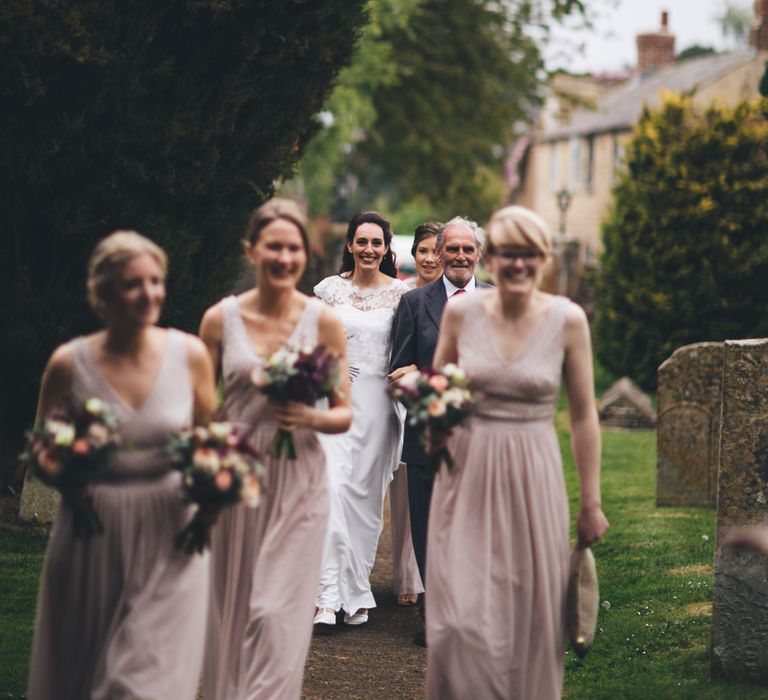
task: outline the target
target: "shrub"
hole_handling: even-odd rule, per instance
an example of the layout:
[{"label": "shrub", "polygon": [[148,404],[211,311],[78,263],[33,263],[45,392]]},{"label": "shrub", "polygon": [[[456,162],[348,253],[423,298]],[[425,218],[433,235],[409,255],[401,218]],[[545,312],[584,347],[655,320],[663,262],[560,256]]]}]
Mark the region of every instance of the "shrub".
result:
[{"label": "shrub", "polygon": [[339,69],[349,61],[366,15],[365,0],[178,0],[171,2],[96,0],[52,0],[43,4],[12,0],[0,6],[0,208],[5,245],[0,260],[0,435],[14,443],[31,417],[40,370],[55,344],[93,328],[96,322],[84,304],[85,262],[96,240],[116,228],[134,228],[157,240],[168,251],[171,262],[166,322],[195,330],[203,308],[235,282],[240,236],[250,211],[271,194],[275,178],[288,176],[317,126],[314,115],[321,109]]},{"label": "shrub", "polygon": [[691,97],[667,95],[658,111],[645,110],[626,149],[626,170],[619,178],[603,230],[602,273],[596,282],[596,341],[598,358],[610,371],[631,376],[647,389],[654,388],[657,366],[679,346],[692,343],[768,335],[768,304],[765,289],[768,272],[768,124],[762,115],[766,100],[740,104],[733,108],[715,105],[703,110],[695,108]]}]

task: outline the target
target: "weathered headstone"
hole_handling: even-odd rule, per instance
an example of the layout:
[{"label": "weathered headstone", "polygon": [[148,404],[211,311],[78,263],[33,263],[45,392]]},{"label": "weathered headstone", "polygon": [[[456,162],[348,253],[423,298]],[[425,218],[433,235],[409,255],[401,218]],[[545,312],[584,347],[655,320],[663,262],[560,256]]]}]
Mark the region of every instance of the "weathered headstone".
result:
[{"label": "weathered headstone", "polygon": [[715,507],[716,502],[719,454],[723,359],[723,343],[699,343],[680,347],[659,367],[657,375],[657,401],[658,413],[657,436],[657,506]]},{"label": "weathered headstone", "polygon": [[768,339],[727,341],[724,348],[722,411],[717,509],[717,540],[715,567],[712,633],[712,673],[717,676],[768,682],[768,556],[755,551],[737,551],[722,546],[723,540],[733,527],[762,523],[768,525]]},{"label": "weathered headstone", "polygon": [[600,421],[603,426],[616,427],[631,429],[653,429],[656,424],[656,414],[653,408],[649,397],[627,377],[623,377],[611,385],[600,399],[599,412]]},{"label": "weathered headstone", "polygon": [[34,477],[27,470],[20,499],[19,517],[23,520],[44,523],[51,523],[54,519],[59,506],[60,496],[58,492]]}]

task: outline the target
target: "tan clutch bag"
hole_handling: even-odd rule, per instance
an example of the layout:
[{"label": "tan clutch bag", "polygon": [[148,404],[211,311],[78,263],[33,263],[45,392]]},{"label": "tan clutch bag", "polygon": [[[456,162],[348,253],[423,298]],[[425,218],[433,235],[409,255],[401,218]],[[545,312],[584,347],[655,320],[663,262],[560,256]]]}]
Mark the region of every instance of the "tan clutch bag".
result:
[{"label": "tan clutch bag", "polygon": [[594,639],[599,602],[599,591],[594,557],[590,548],[581,548],[577,545],[572,552],[570,560],[566,605],[566,627],[569,639],[577,655],[582,658],[586,655]]}]

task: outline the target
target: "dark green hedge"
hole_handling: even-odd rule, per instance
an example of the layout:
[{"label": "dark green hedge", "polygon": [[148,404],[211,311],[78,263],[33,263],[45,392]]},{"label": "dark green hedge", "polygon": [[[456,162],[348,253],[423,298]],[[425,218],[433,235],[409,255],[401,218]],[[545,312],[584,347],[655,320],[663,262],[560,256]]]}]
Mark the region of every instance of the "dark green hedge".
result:
[{"label": "dark green hedge", "polygon": [[188,329],[196,329],[202,309],[233,284],[239,253],[239,238],[250,210],[271,194],[274,179],[288,175],[316,128],[314,115],[320,110],[339,69],[349,61],[366,15],[364,0],[194,0],[159,2],[144,0],[51,0],[47,2],[9,0],[0,4],[0,203],[3,247],[0,256],[0,431],[8,451],[31,418],[40,372],[50,351],[63,340],[93,328],[96,323],[84,303],[85,264],[97,239],[119,227],[134,228],[159,241],[170,255],[169,301],[164,321]]},{"label": "dark green hedge", "polygon": [[614,373],[629,375],[647,389],[654,388],[657,366],[678,347],[695,342],[768,336],[768,123],[762,116],[767,101],[739,104],[735,109],[714,106],[702,112],[693,107],[691,98],[669,95],[658,111],[645,111],[626,149],[626,170],[619,178],[603,232],[602,272],[596,283],[596,352],[602,364]]}]

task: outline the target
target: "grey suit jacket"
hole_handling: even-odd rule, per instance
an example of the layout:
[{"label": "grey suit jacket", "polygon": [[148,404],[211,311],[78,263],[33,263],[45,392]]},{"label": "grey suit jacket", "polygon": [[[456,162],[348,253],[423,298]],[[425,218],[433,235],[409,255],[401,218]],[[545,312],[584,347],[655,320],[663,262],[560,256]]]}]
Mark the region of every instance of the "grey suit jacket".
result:
[{"label": "grey suit jacket", "polygon": [[[392,351],[389,371],[411,364],[423,369],[431,366],[437,342],[442,314],[447,300],[444,283],[442,276],[432,283],[405,293],[401,298],[393,320],[392,335]],[[404,463],[426,465],[430,463],[430,457],[423,451],[418,434],[406,421],[402,458]],[[491,286],[477,282],[478,288]]]}]

